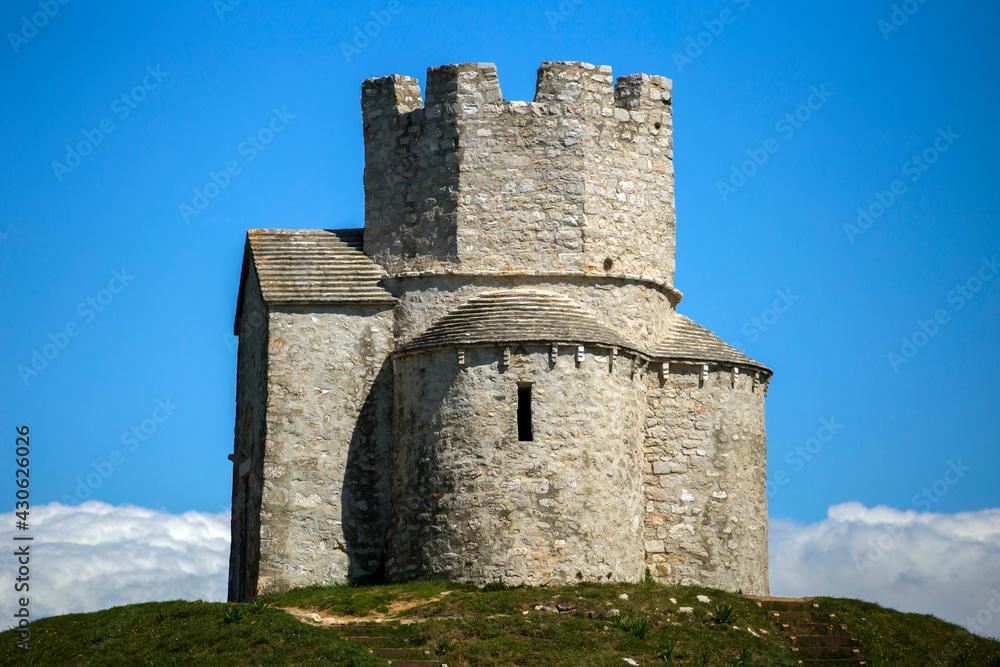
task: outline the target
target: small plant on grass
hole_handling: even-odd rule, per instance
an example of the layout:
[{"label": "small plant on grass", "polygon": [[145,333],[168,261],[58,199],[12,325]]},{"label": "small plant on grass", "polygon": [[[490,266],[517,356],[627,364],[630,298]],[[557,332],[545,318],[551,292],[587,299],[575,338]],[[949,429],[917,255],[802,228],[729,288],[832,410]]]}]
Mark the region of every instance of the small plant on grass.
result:
[{"label": "small plant on grass", "polygon": [[701,652],[695,659],[694,664],[698,667],[708,667],[709,663],[709,658],[707,653]]},{"label": "small plant on grass", "polygon": [[1000,667],[1000,653],[987,659],[987,667]]},{"label": "small plant on grass", "polygon": [[731,605],[717,605],[713,613],[709,618],[717,624],[723,624],[728,625],[734,623],[737,617],[735,611]]},{"label": "small plant on grass", "polygon": [[223,612],[223,622],[226,624],[237,624],[241,619],[241,612],[238,606],[228,606]]},{"label": "small plant on grass", "polygon": [[967,648],[963,648],[958,651],[957,659],[959,665],[964,666],[972,664],[972,652]]},{"label": "small plant on grass", "polygon": [[453,644],[453,642],[447,639],[442,638],[437,640],[436,647],[437,652],[440,656],[446,654]]},{"label": "small plant on grass", "polygon": [[660,655],[661,661],[664,662],[669,662],[673,660],[674,654],[674,645],[670,644]]},{"label": "small plant on grass", "polygon": [[106,639],[108,635],[107,631],[102,630],[89,637],[86,642],[88,646],[93,646],[100,643]]},{"label": "small plant on grass", "polygon": [[612,618],[612,625],[625,631],[640,639],[644,639],[652,628],[652,624],[644,614],[635,617],[618,615]]},{"label": "small plant on grass", "polygon": [[169,616],[165,611],[161,609],[157,614],[157,620],[162,624],[168,620]]},{"label": "small plant on grass", "polygon": [[508,586],[504,582],[500,581],[487,582],[484,586],[482,591],[488,592],[508,590]]},{"label": "small plant on grass", "polygon": [[251,612],[255,614],[259,614],[269,607],[269,603],[262,599],[256,599],[250,603],[249,607]]}]

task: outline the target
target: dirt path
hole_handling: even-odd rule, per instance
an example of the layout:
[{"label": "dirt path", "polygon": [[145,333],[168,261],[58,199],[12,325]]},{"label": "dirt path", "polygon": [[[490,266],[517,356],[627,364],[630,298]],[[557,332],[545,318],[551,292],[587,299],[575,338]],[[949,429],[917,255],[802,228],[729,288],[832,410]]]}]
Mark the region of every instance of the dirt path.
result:
[{"label": "dirt path", "polygon": [[394,617],[399,613],[430,602],[450,592],[445,592],[436,597],[418,598],[410,598],[394,601],[388,605],[388,611],[384,613],[375,612],[362,616],[338,615],[332,614],[319,610],[310,610],[289,606],[277,607],[289,613],[300,621],[320,626],[329,626],[359,623],[370,623],[375,624],[390,621],[405,624],[420,622],[425,619],[399,619]]}]

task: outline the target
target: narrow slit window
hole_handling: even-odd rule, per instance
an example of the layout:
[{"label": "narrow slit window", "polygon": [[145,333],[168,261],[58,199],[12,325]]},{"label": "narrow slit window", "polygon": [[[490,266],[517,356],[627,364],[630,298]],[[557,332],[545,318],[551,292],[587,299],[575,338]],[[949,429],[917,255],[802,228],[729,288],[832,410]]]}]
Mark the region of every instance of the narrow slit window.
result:
[{"label": "narrow slit window", "polygon": [[533,441],[532,430],[531,384],[518,387],[518,404],[517,415],[518,441]]}]

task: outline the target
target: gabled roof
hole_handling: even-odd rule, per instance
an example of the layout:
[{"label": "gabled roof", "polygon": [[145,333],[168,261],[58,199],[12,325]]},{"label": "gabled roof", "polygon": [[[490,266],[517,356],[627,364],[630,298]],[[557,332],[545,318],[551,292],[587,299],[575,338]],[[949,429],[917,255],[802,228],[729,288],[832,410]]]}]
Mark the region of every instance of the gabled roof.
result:
[{"label": "gabled roof", "polygon": [[250,229],[247,234],[237,307],[236,322],[240,319],[244,292],[251,261],[256,270],[265,304],[393,304],[397,301],[380,284],[384,270],[363,252],[363,229],[329,230],[298,230]]},{"label": "gabled roof", "polygon": [[652,354],[657,361],[665,361],[712,362],[757,368],[771,374],[770,369],[737,350],[723,341],[714,333],[683,315],[675,314],[665,337],[661,340]]},{"label": "gabled roof", "polygon": [[401,353],[443,348],[509,344],[594,344],[625,349],[642,353],[640,349],[617,332],[601,323],[593,312],[562,294],[534,289],[513,289],[483,293],[451,311],[418,336],[400,348]]}]

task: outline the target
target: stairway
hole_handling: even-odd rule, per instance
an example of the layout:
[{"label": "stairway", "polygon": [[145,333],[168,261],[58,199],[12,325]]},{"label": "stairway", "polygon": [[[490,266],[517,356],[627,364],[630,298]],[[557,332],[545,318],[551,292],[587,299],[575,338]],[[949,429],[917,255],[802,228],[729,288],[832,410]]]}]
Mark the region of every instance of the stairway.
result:
[{"label": "stairway", "polygon": [[807,599],[798,600],[771,598],[757,598],[757,602],[778,625],[790,640],[790,650],[800,665],[845,665],[866,666],[865,651],[856,637],[852,636],[848,625],[839,622],[834,614],[825,615],[818,612],[819,604]]},{"label": "stairway", "polygon": [[395,635],[399,627],[397,624],[383,623],[385,624],[351,625],[344,625],[326,626],[331,631],[337,633],[344,639],[351,642],[371,646],[369,653],[385,658],[389,664],[398,667],[448,667],[445,663],[431,659],[423,659],[430,655],[430,651],[426,649],[393,646],[403,643],[403,638]]}]

